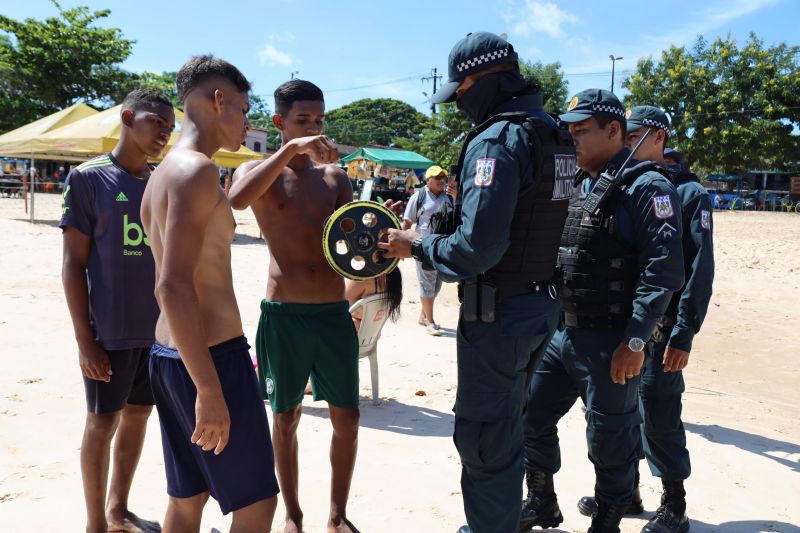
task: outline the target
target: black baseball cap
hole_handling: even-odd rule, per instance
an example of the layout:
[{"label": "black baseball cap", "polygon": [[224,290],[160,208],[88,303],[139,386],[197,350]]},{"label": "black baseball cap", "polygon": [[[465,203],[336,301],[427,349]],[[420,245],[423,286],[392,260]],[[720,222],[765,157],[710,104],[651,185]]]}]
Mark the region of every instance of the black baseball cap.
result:
[{"label": "black baseball cap", "polygon": [[624,125],[626,121],[625,116],[625,110],[618,98],[608,90],[600,89],[587,89],[576,94],[569,102],[566,113],[560,115],[560,119],[564,122],[571,123],[581,122],[595,116],[602,115],[607,115],[620,120]]},{"label": "black baseball cap", "polygon": [[448,80],[431,98],[432,103],[437,104],[455,101],[456,90],[467,76],[494,66],[509,63],[517,64],[518,56],[512,45],[498,35],[488,32],[472,32],[456,43],[450,53],[448,61]]}]

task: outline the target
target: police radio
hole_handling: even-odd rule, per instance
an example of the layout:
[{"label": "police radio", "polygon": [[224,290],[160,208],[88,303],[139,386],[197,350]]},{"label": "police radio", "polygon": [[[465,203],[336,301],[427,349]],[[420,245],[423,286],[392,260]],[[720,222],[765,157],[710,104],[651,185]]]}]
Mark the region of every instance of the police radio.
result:
[{"label": "police radio", "polygon": [[614,192],[619,185],[619,180],[633,159],[637,151],[653,130],[648,128],[626,159],[613,176],[607,172],[603,172],[590,192],[582,205],[582,209],[593,216],[598,215],[603,202]]}]

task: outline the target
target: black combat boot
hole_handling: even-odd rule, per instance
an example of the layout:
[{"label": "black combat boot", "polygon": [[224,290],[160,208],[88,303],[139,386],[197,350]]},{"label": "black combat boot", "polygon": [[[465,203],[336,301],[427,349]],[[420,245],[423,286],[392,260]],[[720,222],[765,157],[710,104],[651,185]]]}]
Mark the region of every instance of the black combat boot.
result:
[{"label": "black combat boot", "polygon": [[597,506],[597,511],[593,516],[591,526],[587,533],[620,533],[619,525],[626,510],[626,506],[618,505],[608,504],[600,500]]},{"label": "black combat boot", "polygon": [[530,531],[535,525],[544,529],[556,527],[563,522],[563,517],[557,502],[552,475],[536,471],[534,472],[526,472],[527,496],[523,503],[523,507],[520,518],[519,531],[521,533]]},{"label": "black combat boot", "polygon": [[686,511],[685,493],[683,481],[671,481],[662,479],[663,491],[661,498],[661,505],[657,510],[655,516],[645,525],[641,531],[643,533],[685,533],[689,531],[690,527],[689,521]]},{"label": "black combat boot", "polygon": [[[633,489],[631,502],[625,511],[625,515],[634,516],[642,514],[644,509],[639,487],[640,481],[639,464],[637,461],[635,469],[634,489]],[[579,501],[577,505],[579,512],[583,515],[589,517],[593,516],[597,511],[597,502],[593,496],[584,496]]]}]

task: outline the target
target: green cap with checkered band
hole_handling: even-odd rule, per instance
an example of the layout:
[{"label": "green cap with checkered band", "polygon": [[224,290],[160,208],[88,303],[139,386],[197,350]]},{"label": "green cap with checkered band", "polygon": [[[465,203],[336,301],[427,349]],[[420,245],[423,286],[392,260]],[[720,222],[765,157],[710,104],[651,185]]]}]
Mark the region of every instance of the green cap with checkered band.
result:
[{"label": "green cap with checkered band", "polygon": [[601,89],[587,89],[576,94],[569,102],[566,113],[560,115],[560,119],[564,122],[571,123],[580,122],[598,115],[606,115],[620,120],[624,126],[626,121],[624,108],[619,100],[614,94],[609,91]]},{"label": "green cap with checkered band", "polygon": [[627,126],[627,132],[629,133],[642,128],[653,128],[662,129],[669,137],[670,129],[670,123],[669,119],[664,111],[657,107],[648,105],[636,106],[626,112]]}]

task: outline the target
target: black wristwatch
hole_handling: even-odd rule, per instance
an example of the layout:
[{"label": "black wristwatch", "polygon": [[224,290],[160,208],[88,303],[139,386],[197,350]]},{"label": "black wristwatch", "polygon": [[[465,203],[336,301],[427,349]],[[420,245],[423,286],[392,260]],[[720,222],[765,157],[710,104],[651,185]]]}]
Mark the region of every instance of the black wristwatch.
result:
[{"label": "black wristwatch", "polygon": [[411,254],[414,259],[421,262],[424,262],[424,251],[422,245],[422,238],[418,238],[412,242],[411,247]]}]

